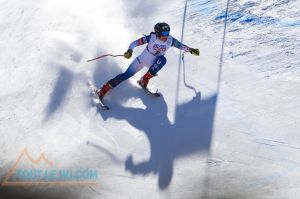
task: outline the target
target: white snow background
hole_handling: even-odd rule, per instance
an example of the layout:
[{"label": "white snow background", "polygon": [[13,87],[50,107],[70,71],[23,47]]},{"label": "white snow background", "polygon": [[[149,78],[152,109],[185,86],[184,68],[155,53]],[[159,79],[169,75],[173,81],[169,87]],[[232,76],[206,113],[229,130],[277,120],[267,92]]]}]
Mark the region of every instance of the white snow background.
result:
[{"label": "white snow background", "polygon": [[[240,199],[281,198],[298,199],[300,194],[300,123],[300,0],[294,0],[230,0],[225,24],[227,0],[188,0],[185,21],[183,17],[186,2],[182,0],[152,1],[132,0],[128,1],[114,0],[65,1],[51,0],[0,0],[0,176],[2,180],[25,147],[35,159],[43,152],[56,168],[89,168],[98,170],[98,186],[52,186],[0,187],[0,198],[83,198],[87,199],[105,198],[114,199],[131,198]],[[87,80],[92,80],[99,88],[108,80],[126,69],[133,59],[107,57],[90,63],[86,60],[106,53],[123,54],[132,41],[152,31],[155,23],[165,21],[171,25],[171,35],[180,40],[184,24],[183,43],[201,50],[200,58],[186,53],[182,63],[179,50],[172,48],[166,55],[168,62],[151,83],[163,94],[162,98],[154,99],[136,85],[136,80],[142,76],[146,69],[111,91],[106,98],[111,111],[103,111],[91,100],[90,91],[86,84]],[[134,58],[143,50],[144,46],[134,49]]]}]

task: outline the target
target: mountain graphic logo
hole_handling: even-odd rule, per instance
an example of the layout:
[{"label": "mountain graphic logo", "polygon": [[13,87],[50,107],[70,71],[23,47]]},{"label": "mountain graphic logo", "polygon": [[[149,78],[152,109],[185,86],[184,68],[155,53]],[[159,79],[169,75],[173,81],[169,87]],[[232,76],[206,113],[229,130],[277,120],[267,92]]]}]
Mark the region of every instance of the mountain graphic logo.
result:
[{"label": "mountain graphic logo", "polygon": [[[51,185],[58,186],[63,185],[61,186],[68,185],[94,185],[99,183],[97,182],[94,177],[93,180],[74,179],[70,180],[63,179],[52,181],[54,180],[23,180],[11,181],[10,178],[16,173],[17,169],[20,164],[21,160],[26,160],[28,161],[34,165],[39,165],[44,162],[47,165],[52,168],[53,168],[53,162],[47,159],[43,152],[41,153],[39,157],[35,159],[31,156],[26,148],[25,147],[16,160],[13,165],[5,176],[3,181],[0,186],[30,186],[39,185],[37,186],[46,185]],[[66,173],[66,171],[56,170],[52,169],[52,174],[55,173],[59,174],[64,173]]]}]

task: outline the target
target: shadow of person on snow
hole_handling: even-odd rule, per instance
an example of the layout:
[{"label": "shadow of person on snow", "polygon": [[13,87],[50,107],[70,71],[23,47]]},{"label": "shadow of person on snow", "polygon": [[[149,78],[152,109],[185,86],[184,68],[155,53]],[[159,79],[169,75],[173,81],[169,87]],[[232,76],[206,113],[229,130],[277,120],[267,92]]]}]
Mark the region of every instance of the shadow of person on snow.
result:
[{"label": "shadow of person on snow", "polygon": [[[97,107],[99,113],[104,120],[112,118],[120,120],[125,120],[132,126],[144,132],[149,140],[151,154],[149,160],[138,163],[133,162],[133,155],[129,155],[125,163],[125,169],[129,171],[133,174],[142,175],[146,175],[150,173],[154,173],[158,175],[158,185],[160,189],[166,189],[169,185],[173,176],[173,166],[175,159],[194,153],[205,152],[209,152],[212,137],[215,109],[217,98],[217,94],[211,96],[205,99],[201,100],[201,95],[199,91],[194,98],[187,102],[177,105],[174,124],[170,122],[167,116],[168,111],[168,107],[163,95],[159,98],[153,97],[137,86],[133,86],[129,81],[125,81],[122,85],[115,88],[104,97],[111,109],[107,112],[102,110],[91,100],[91,106]],[[121,67],[113,60],[109,58],[96,62],[93,74],[93,81],[97,87],[102,85],[108,80],[121,72],[125,71],[126,67]],[[132,98],[140,98],[146,108],[123,107],[122,103]],[[96,147],[105,153],[108,151],[103,151],[103,147]],[[95,54],[101,54],[99,51]]]},{"label": "shadow of person on snow", "polygon": [[173,174],[173,164],[175,159],[187,155],[197,152],[209,152],[212,136],[213,124],[216,102],[216,94],[204,100],[201,100],[200,92],[191,100],[183,104],[177,106],[174,125],[170,122],[167,116],[168,107],[164,97],[152,99],[152,96],[138,88],[137,96],[140,97],[146,108],[138,108],[124,107],[118,103],[113,103],[113,109],[109,111],[109,114],[103,111],[99,111],[103,119],[113,118],[121,120],[126,120],[129,124],[145,133],[149,140],[151,155],[149,160],[135,164],[131,154],[127,159],[125,163],[125,169],[134,174],[138,174],[145,175],[152,172],[158,174],[158,185],[161,190],[167,188],[171,181]]},{"label": "shadow of person on snow", "polygon": [[48,120],[60,107],[63,103],[69,90],[71,87],[74,76],[73,72],[66,68],[61,66],[59,66],[58,69],[58,75],[56,80],[55,85],[52,92],[47,106],[45,110],[46,115],[44,120]]}]

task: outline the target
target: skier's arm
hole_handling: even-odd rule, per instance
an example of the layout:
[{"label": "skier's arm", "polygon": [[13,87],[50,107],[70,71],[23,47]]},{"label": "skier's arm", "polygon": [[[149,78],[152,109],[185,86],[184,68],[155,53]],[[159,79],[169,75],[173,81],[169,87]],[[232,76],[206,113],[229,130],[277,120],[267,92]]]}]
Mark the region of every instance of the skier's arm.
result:
[{"label": "skier's arm", "polygon": [[146,44],[147,43],[150,41],[150,35],[146,36],[145,36],[141,38],[140,38],[137,40],[132,42],[129,47],[128,50],[131,49],[129,50],[133,50],[135,47]]},{"label": "skier's arm", "polygon": [[184,44],[178,41],[177,39],[173,38],[172,45],[174,47],[184,51],[185,52],[190,52],[190,50],[191,48]]},{"label": "skier's arm", "polygon": [[197,56],[201,55],[200,54],[199,49],[197,49],[191,48],[184,44],[178,41],[177,39],[173,38],[172,45],[173,46],[184,51],[185,52],[189,52],[194,55]]},{"label": "skier's arm", "polygon": [[124,57],[128,59],[131,58],[133,50],[135,47],[148,43],[149,43],[150,39],[151,36],[149,35],[150,36],[145,36],[131,43],[128,49],[124,54]]}]

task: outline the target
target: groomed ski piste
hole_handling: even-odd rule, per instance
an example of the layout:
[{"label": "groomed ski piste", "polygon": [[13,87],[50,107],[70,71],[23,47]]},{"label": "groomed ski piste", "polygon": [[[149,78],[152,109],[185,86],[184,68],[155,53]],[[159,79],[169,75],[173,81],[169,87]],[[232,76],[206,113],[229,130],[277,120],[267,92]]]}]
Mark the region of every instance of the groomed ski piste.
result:
[{"label": "groomed ski piste", "polygon": [[[217,0],[122,1],[118,0],[103,1],[15,0],[0,0],[0,6],[0,89],[0,199],[37,198],[134,199],[298,199],[300,194],[300,58],[300,0],[259,0],[255,1]],[[164,21],[171,25],[171,35],[189,46],[201,49],[199,58],[186,53],[183,60],[180,51],[174,48],[170,49],[166,55],[168,62],[150,84],[162,93],[161,98],[154,98],[140,88],[135,82],[146,72],[146,68],[131,79],[109,92],[105,99],[111,110],[102,111],[92,100],[89,89],[86,84],[89,79],[100,88],[108,79],[124,71],[134,58],[143,50],[145,46],[134,48],[133,58],[129,59],[108,57],[91,62],[86,60],[105,54],[123,54],[132,41],[152,31],[155,24]],[[88,169],[97,171],[96,183],[75,185],[59,184],[20,184],[15,186],[3,183],[27,180],[8,176],[21,153],[26,155],[22,156],[16,168],[20,169],[40,167],[44,169],[50,167],[46,163],[51,160],[51,169]]]}]

